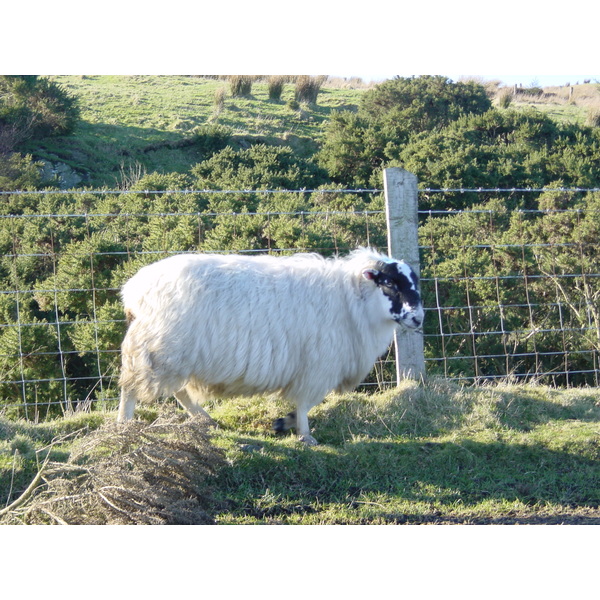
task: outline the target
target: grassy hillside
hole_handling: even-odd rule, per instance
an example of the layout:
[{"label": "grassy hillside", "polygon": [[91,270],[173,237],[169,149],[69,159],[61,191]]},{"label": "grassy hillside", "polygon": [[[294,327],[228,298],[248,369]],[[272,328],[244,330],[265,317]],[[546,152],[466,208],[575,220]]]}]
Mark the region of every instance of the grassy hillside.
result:
[{"label": "grassy hillside", "polygon": [[[41,425],[0,421],[0,502],[14,501],[32,480],[50,450],[44,485],[20,504],[4,514],[0,522],[211,522],[226,524],[573,523],[600,523],[600,392],[594,389],[558,390],[535,386],[497,386],[465,388],[437,380],[424,385],[408,382],[386,393],[333,395],[311,412],[314,435],[322,444],[306,449],[291,436],[275,437],[269,430],[271,420],[286,408],[274,398],[235,399],[216,403],[208,409],[218,424],[209,441],[202,436],[206,425],[184,417],[170,405],[139,410],[140,419],[125,430],[114,429],[114,412],[77,415]],[[191,495],[183,505],[182,489]],[[124,473],[115,467],[126,464]]]},{"label": "grassy hillside", "polygon": [[[57,76],[52,78],[80,100],[81,120],[73,135],[34,142],[25,148],[38,158],[54,163],[65,163],[82,177],[81,184],[96,187],[121,185],[145,172],[187,172],[190,167],[203,159],[202,152],[190,142],[196,130],[212,123],[230,128],[233,133],[232,146],[244,148],[256,141],[290,146],[301,155],[310,155],[317,150],[323,135],[323,126],[333,110],[355,110],[367,86],[354,82],[327,79],[314,104],[293,105],[295,84],[286,83],[280,101],[269,100],[266,79],[254,82],[250,96],[232,97],[229,82],[225,79],[182,76]],[[596,84],[574,86],[574,95],[569,99],[569,88],[549,88],[539,95],[519,94],[512,99],[511,107],[531,107],[550,114],[555,119],[583,123],[600,107],[600,93]],[[498,98],[510,89],[491,82],[486,86],[490,94]],[[221,92],[225,95],[223,103],[219,108],[216,98]]]},{"label": "grassy hillside", "polygon": [[[294,84],[285,85],[280,101],[269,100],[267,82],[254,83],[251,94],[244,97],[232,97],[227,80],[172,76],[60,76],[52,78],[80,99],[81,120],[73,135],[37,142],[26,149],[37,157],[52,162],[62,162],[84,175],[84,184],[95,186],[113,186],[140,170],[148,172],[185,172],[204,157],[194,146],[184,144],[197,128],[213,123],[232,128],[234,146],[246,147],[253,141],[288,145],[301,154],[310,154],[315,151],[322,132],[323,124],[333,110],[356,108],[362,88],[324,87],[319,94],[316,105],[289,106],[294,97]],[[221,90],[225,92],[224,104],[220,110],[215,104],[215,94]]]}]

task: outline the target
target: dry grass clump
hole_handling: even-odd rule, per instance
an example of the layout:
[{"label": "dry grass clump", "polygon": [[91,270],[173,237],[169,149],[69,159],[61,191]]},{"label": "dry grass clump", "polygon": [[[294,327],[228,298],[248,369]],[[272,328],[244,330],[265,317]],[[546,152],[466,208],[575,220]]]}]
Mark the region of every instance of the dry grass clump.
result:
[{"label": "dry grass clump", "polygon": [[587,115],[586,124],[592,127],[600,127],[600,107],[596,108],[590,108]]},{"label": "dry grass clump", "polygon": [[361,77],[342,77],[328,76],[326,82],[325,82],[328,88],[345,89],[366,89],[374,87],[378,82],[371,81],[366,83]]},{"label": "dry grass clump", "polygon": [[513,99],[513,91],[509,88],[502,88],[496,95],[498,106],[505,109],[509,107]]},{"label": "dry grass clump", "polygon": [[502,82],[499,80],[487,80],[480,76],[472,76],[463,76],[459,77],[458,82],[461,83],[471,83],[480,85],[484,87],[488,96],[491,98],[497,96],[501,89]]},{"label": "dry grass clump", "polygon": [[280,101],[284,89],[285,83],[289,82],[290,78],[288,76],[280,75],[273,75],[268,77],[267,81],[268,89],[268,95],[270,100],[276,101]]},{"label": "dry grass clump", "polygon": [[314,77],[305,75],[301,75],[296,78],[295,87],[295,98],[296,102],[304,102],[308,104],[316,104],[318,95],[323,85],[327,79],[327,76],[316,76]]},{"label": "dry grass clump", "polygon": [[3,523],[52,524],[210,524],[215,522],[210,514],[211,490],[207,480],[224,464],[224,454],[210,443],[209,431],[210,421],[202,417],[190,418],[179,413],[170,413],[150,423],[136,420],[126,424],[109,423],[78,441],[67,463],[47,463],[41,477],[44,481],[25,502],[21,503],[3,517]]},{"label": "dry grass clump", "polygon": [[596,84],[576,84],[572,86],[568,84],[564,86],[551,86],[543,89],[543,93],[536,98],[536,103],[565,105],[569,104],[589,109],[600,107],[600,87]]},{"label": "dry grass clump", "polygon": [[231,95],[234,97],[245,96],[249,96],[251,93],[253,83],[256,79],[256,76],[246,75],[233,75],[228,78],[229,79]]}]

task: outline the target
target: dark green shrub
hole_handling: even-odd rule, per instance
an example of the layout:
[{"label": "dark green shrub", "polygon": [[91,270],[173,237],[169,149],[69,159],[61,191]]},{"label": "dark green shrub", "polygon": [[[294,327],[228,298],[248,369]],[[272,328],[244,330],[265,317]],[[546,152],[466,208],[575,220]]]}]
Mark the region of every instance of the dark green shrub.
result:
[{"label": "dark green shrub", "polygon": [[393,122],[402,127],[403,130],[412,133],[429,130],[446,125],[464,115],[485,113],[492,105],[483,86],[474,82],[453,82],[445,77],[428,75],[419,77],[390,79],[366,92],[362,98],[360,113],[383,122]]},{"label": "dark green shrub", "polygon": [[326,136],[321,150],[317,156],[320,166],[326,169],[331,178],[336,182],[353,187],[368,187],[374,174],[380,169],[387,158],[386,149],[391,140],[382,127],[376,121],[349,111],[332,112],[332,114],[326,126]]},{"label": "dark green shrub", "polygon": [[0,76],[0,130],[11,130],[15,145],[19,144],[28,139],[35,139],[55,135],[64,135],[72,132],[79,118],[79,108],[76,98],[70,95],[59,85],[46,78],[39,78],[35,76]]},{"label": "dark green shrub", "polygon": [[[566,186],[583,187],[597,187],[599,182],[600,162],[600,131],[573,125],[558,124],[549,117],[536,111],[510,110],[490,110],[486,114],[466,116],[441,129],[423,133],[413,137],[400,152],[399,159],[406,169],[416,174],[423,186],[434,188],[540,188],[560,178]],[[475,202],[481,202],[481,195],[460,194],[451,200],[453,208],[463,208]],[[429,208],[443,208],[450,198],[438,194],[424,198],[423,206]],[[531,202],[536,198],[530,193],[524,201]],[[517,201],[515,196],[510,201]]]},{"label": "dark green shrub", "polygon": [[21,190],[33,190],[38,189],[41,185],[41,163],[35,163],[30,155],[23,156],[17,153],[3,154],[0,150],[0,191]]},{"label": "dark green shrub", "polygon": [[194,146],[205,156],[207,157],[226,147],[231,138],[232,134],[231,128],[217,124],[209,124],[196,127],[192,132]]},{"label": "dark green shrub", "polygon": [[248,149],[238,150],[228,147],[216,153],[210,158],[194,166],[191,171],[192,176],[196,178],[194,186],[197,189],[236,190],[259,189],[297,189],[316,186],[326,181],[326,173],[310,160],[297,157],[290,147],[273,147],[258,143]]},{"label": "dark green shrub", "polygon": [[399,163],[399,156],[404,146],[421,132],[438,131],[466,114],[484,114],[492,106],[484,87],[473,82],[455,83],[442,76],[424,76],[416,78],[398,78],[386,81],[363,95],[358,112],[342,111],[332,115],[326,127],[326,134],[319,157],[319,164],[327,169],[331,177],[338,183],[351,186],[381,186],[381,168]]},{"label": "dark green shrub", "polygon": [[[600,267],[596,245],[600,231],[597,211],[600,206],[600,194],[588,194],[579,200],[572,193],[546,192],[532,206],[549,212],[513,212],[507,209],[505,198],[495,198],[468,211],[443,217],[439,216],[428,219],[420,226],[419,235],[425,249],[421,263],[422,289],[425,305],[445,307],[436,318],[425,322],[427,351],[431,357],[449,356],[453,358],[444,364],[444,374],[454,376],[477,373],[481,376],[509,376],[513,373],[557,373],[551,376],[554,383],[594,384],[594,373],[600,342],[596,325],[600,320],[597,299],[600,292],[600,284],[595,276]],[[566,352],[563,365],[557,355],[562,349]],[[551,187],[565,185],[556,181]],[[486,336],[472,334],[486,331]]]}]

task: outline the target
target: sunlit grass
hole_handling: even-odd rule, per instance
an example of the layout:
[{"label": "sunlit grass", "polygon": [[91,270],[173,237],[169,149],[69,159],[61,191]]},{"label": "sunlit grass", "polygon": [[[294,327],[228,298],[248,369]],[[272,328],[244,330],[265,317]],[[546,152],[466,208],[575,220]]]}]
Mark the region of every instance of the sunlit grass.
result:
[{"label": "sunlit grass", "polygon": [[[600,390],[586,388],[561,390],[535,386],[500,386],[464,387],[440,380],[422,384],[407,381],[398,388],[379,393],[332,395],[310,412],[311,426],[321,445],[307,449],[293,435],[275,436],[271,430],[271,422],[290,408],[278,397],[239,398],[217,401],[206,407],[216,423],[211,441],[224,452],[226,462],[212,483],[214,500],[213,512],[216,523],[254,524],[513,523],[593,523],[600,519]],[[100,411],[39,424],[0,420],[0,502],[15,498],[34,477],[40,461],[39,451],[57,438],[78,432],[81,437],[115,417],[114,413]],[[51,450],[55,461],[67,460],[76,441],[67,436]],[[138,417],[150,422],[159,414],[153,407],[139,408]]]},{"label": "sunlit grass", "polygon": [[[113,186],[119,182],[120,171],[132,164],[141,164],[147,172],[186,172],[205,157],[193,145],[181,148],[169,146],[190,137],[195,128],[216,123],[230,128],[233,135],[232,144],[245,147],[254,141],[291,145],[295,151],[306,156],[314,153],[323,134],[323,126],[333,109],[355,109],[364,90],[335,87],[321,89],[316,106],[302,104],[296,109],[287,105],[294,97],[294,84],[286,83],[279,101],[269,100],[267,81],[255,82],[249,96],[232,97],[227,81],[197,77],[168,76],[58,76],[54,79],[80,100],[81,119],[72,135],[39,141],[27,151],[34,152],[37,158],[67,164],[87,178],[84,183],[96,186]],[[215,112],[215,94],[225,91],[220,109]]]}]

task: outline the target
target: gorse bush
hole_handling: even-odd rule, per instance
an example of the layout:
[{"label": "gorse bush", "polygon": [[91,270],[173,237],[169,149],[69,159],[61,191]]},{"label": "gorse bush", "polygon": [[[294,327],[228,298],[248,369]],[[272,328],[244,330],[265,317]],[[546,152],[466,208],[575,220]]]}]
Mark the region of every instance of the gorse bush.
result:
[{"label": "gorse bush", "polygon": [[297,157],[290,147],[272,147],[262,144],[258,144],[246,149],[238,150],[228,147],[192,168],[191,174],[195,179],[196,189],[232,189],[236,190],[253,189],[299,189],[303,187],[315,187],[327,181],[326,173],[316,165],[313,161]]},{"label": "gorse bush", "polygon": [[229,127],[217,124],[211,124],[196,127],[192,131],[193,141],[193,145],[202,153],[203,157],[207,157],[225,148],[230,140],[233,132]]},{"label": "gorse bush", "polygon": [[80,113],[77,101],[59,85],[47,79],[34,76],[0,76],[0,139],[5,151],[10,150],[9,133],[12,138],[12,147],[15,148],[26,140],[41,138],[54,135],[64,135],[72,132],[79,118]]},{"label": "gorse bush", "polygon": [[[538,111],[491,110],[483,114],[462,117],[443,129],[429,131],[413,137],[396,155],[399,162],[418,176],[420,181],[433,188],[487,188],[542,187],[560,179],[565,186],[583,187],[597,187],[600,164],[600,130],[558,123]],[[468,194],[455,197],[453,208],[464,208],[475,202],[481,202],[481,196]],[[423,208],[442,208],[448,197],[424,198]]]},{"label": "gorse bush", "polygon": [[[530,203],[530,212],[510,211],[503,198],[495,198],[455,215],[429,219],[421,225],[419,234],[424,246],[428,244],[421,266],[425,306],[441,305],[454,308],[440,311],[438,319],[425,320],[425,333],[430,337],[427,352],[432,356],[452,356],[453,360],[436,363],[430,372],[442,367],[444,375],[459,376],[467,373],[481,377],[510,377],[512,373],[551,373],[552,383],[562,385],[594,385],[600,342],[600,311],[598,307],[600,262],[596,248],[600,229],[597,213],[600,206],[600,194],[589,193],[582,197],[570,193],[546,192]],[[470,335],[469,332],[486,332],[486,335]],[[443,339],[443,332],[454,334]]]},{"label": "gorse bush", "polygon": [[394,124],[405,133],[415,133],[430,130],[447,125],[463,115],[485,113],[492,105],[484,87],[476,82],[454,82],[442,76],[423,76],[411,78],[397,78],[386,81],[363,94],[359,113],[388,125]]},{"label": "gorse bush", "polygon": [[[338,184],[353,186],[380,186],[382,168],[389,166],[401,166],[415,173],[424,186],[436,188],[523,187],[540,187],[561,178],[567,186],[597,187],[600,168],[600,131],[579,125],[560,123],[539,111],[494,109],[482,86],[473,82],[456,84],[444,78],[426,76],[421,78],[390,80],[366,92],[358,112],[344,111],[333,113],[326,126],[325,138],[318,156],[318,162]],[[478,200],[473,196],[461,196],[459,208]],[[444,198],[437,196],[432,202],[445,202]]]},{"label": "gorse bush", "polygon": [[398,166],[400,153],[405,145],[421,133],[440,130],[466,115],[485,114],[492,106],[484,87],[474,82],[456,83],[441,76],[424,76],[416,78],[398,78],[387,81],[366,92],[362,97],[358,112],[345,110],[333,113],[326,126],[325,138],[318,156],[319,164],[326,168],[335,182],[352,186],[379,186],[381,179],[381,169],[385,166]]},{"label": "gorse bush", "polygon": [[320,166],[326,170],[331,178],[337,183],[354,187],[369,187],[373,181],[377,178],[376,188],[380,185],[382,167],[391,157],[388,151],[391,149],[396,150],[393,134],[389,135],[387,130],[377,122],[361,115],[350,111],[339,111],[332,114],[326,126],[326,136],[322,147],[317,156],[317,160]]},{"label": "gorse bush", "polygon": [[0,191],[19,190],[31,190],[38,189],[41,185],[41,164],[35,162],[30,155],[23,156],[17,153],[3,154],[0,150]]}]

